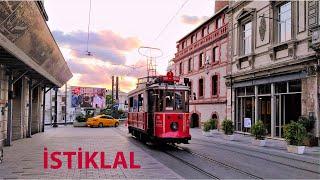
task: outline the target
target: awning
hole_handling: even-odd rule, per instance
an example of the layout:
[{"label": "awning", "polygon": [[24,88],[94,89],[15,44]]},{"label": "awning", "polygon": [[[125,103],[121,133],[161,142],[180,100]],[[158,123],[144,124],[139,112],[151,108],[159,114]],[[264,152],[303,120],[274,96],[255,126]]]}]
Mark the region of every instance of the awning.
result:
[{"label": "awning", "polygon": [[234,84],[232,86],[233,88],[250,86],[257,85],[273,83],[287,81],[301,79],[306,77],[307,75],[307,73],[303,71],[301,72],[299,72],[287,74],[275,76],[271,76],[267,77],[254,79],[240,82],[234,82]]},{"label": "awning", "polygon": [[37,1],[0,1],[0,63],[6,67],[13,70],[24,71],[24,70],[28,71],[28,75],[34,79],[39,78],[45,81],[49,81],[54,85],[60,87],[65,84],[68,80],[72,78],[72,74],[67,64],[46,23],[43,11],[44,11]]}]

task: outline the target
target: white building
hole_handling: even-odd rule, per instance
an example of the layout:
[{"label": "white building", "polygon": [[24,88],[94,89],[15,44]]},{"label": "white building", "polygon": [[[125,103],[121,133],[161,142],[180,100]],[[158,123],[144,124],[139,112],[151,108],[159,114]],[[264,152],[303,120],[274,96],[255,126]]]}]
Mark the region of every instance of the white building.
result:
[{"label": "white building", "polygon": [[[119,104],[118,107],[119,110],[122,110],[126,112],[128,111],[128,101],[127,99],[128,93],[120,91],[119,90],[118,99],[119,97],[118,104]],[[112,94],[111,91],[112,90],[107,90],[107,91],[106,95],[110,95]],[[115,100],[115,96],[116,96],[114,91],[114,98]]]}]

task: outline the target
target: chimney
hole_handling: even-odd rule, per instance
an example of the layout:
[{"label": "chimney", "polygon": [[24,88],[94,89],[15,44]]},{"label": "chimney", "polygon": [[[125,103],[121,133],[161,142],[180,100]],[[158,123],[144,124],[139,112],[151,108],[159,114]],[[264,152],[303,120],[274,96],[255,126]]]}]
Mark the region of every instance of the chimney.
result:
[{"label": "chimney", "polygon": [[229,1],[225,0],[215,0],[215,13],[216,13],[229,4]]}]

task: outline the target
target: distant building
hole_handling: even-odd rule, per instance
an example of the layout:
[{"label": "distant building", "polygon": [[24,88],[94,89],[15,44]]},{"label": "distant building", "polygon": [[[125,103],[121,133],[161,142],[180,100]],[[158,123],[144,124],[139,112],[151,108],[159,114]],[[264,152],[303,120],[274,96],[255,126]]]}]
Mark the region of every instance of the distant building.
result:
[{"label": "distant building", "polygon": [[[118,110],[122,110],[126,112],[128,112],[128,101],[127,99],[128,93],[122,92],[123,91],[119,91],[118,98],[119,98],[118,101],[115,102],[116,105],[117,103]],[[107,95],[112,95],[112,94],[111,90],[107,90],[106,96]],[[114,94],[114,100],[115,98],[115,92]],[[111,105],[110,103],[109,105]]]},{"label": "distant building", "polygon": [[[63,123],[68,122],[66,123],[72,122],[75,120],[76,116],[76,110],[75,108],[71,108],[71,92],[69,87],[66,95],[65,90],[64,88],[58,90],[57,105],[58,103],[57,112],[57,122],[59,123]],[[55,93],[54,90],[51,90],[46,93],[46,97],[45,112],[45,124],[51,124],[53,123],[54,111],[55,102],[54,104],[55,97]],[[66,115],[66,122],[65,119],[65,113]]]}]

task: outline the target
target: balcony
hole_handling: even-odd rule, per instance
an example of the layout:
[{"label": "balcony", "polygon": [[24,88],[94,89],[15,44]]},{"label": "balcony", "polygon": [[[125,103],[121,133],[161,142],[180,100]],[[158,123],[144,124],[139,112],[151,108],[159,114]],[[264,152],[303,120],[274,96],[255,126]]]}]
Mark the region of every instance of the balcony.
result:
[{"label": "balcony", "polygon": [[197,50],[210,43],[217,40],[218,39],[224,35],[228,33],[228,23],[218,29],[205,36],[201,39],[188,46],[180,51],[178,51],[175,55],[174,62],[175,62],[187,55],[187,54],[192,53]]}]

